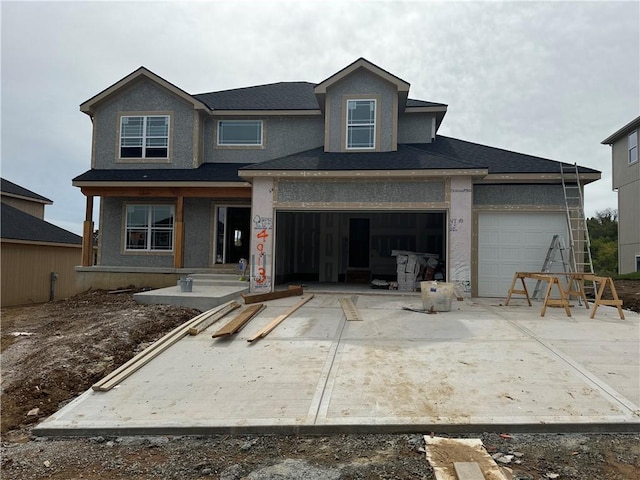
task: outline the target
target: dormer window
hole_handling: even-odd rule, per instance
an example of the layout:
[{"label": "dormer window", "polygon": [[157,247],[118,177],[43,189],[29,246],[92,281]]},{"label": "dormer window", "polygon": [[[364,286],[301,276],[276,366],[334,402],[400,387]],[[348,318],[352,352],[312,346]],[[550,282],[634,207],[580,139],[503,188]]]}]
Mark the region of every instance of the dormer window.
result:
[{"label": "dormer window", "polygon": [[376,99],[359,99],[357,100],[347,100],[347,122],[346,149],[374,149],[375,145]]},{"label": "dormer window", "polygon": [[631,164],[638,162],[638,136],[637,130],[628,135],[628,163]]},{"label": "dormer window", "polygon": [[143,159],[154,158],[160,158],[164,159],[168,158],[169,126],[169,115],[145,115],[143,116],[122,116],[120,122],[120,158],[125,159],[129,159],[138,158]]}]

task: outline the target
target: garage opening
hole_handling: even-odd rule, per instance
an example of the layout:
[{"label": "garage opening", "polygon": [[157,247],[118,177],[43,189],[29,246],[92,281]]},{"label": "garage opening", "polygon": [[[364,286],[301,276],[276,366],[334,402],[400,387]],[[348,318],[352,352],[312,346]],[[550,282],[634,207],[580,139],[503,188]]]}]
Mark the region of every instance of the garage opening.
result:
[{"label": "garage opening", "polygon": [[369,283],[374,280],[396,281],[397,276],[397,258],[391,253],[398,250],[433,254],[439,260],[438,269],[446,275],[446,213],[442,211],[432,212],[276,212],[275,284],[297,282],[348,283]]}]

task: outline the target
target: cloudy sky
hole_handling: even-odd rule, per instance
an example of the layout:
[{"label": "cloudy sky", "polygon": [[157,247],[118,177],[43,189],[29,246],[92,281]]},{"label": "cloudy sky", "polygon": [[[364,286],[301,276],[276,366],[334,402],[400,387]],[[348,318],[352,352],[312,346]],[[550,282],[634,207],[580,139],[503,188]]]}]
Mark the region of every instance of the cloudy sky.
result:
[{"label": "cloudy sky", "polygon": [[80,234],[86,202],[79,189],[71,186],[71,179],[90,168],[91,122],[78,105],[142,65],[192,94],[283,81],[320,82],[361,56],[411,83],[410,97],[449,104],[449,109],[439,133],[457,138],[602,170],[602,180],[586,187],[586,215],[593,216],[596,211],[616,207],[616,195],[611,190],[610,148],[599,142],[640,114],[640,4],[636,1],[612,2],[497,2],[367,1],[189,1],[185,2],[63,2],[1,1],[1,176],[55,201],[46,208],[46,220]]}]

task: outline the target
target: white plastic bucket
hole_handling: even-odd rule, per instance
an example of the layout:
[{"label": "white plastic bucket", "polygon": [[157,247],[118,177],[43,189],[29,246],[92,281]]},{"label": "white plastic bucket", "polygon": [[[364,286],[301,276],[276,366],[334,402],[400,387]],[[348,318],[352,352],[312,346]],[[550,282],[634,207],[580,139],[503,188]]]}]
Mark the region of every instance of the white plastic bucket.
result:
[{"label": "white plastic bucket", "polygon": [[424,309],[430,311],[443,312],[450,311],[452,301],[455,296],[454,284],[452,283],[431,281],[425,281],[420,283],[422,300]]}]

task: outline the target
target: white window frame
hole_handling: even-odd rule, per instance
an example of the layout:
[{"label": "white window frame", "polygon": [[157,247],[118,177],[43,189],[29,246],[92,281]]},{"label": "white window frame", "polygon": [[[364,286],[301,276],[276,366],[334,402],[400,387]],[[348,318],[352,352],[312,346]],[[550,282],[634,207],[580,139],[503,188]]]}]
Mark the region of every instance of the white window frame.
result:
[{"label": "white window frame", "polygon": [[[231,119],[229,120],[218,120],[216,137],[218,146],[227,147],[262,147],[264,144],[264,120],[243,120]],[[247,143],[236,141],[224,141],[222,134],[224,124],[256,124],[259,128],[259,143]]]},{"label": "white window frame", "polygon": [[[125,232],[124,241],[124,251],[129,252],[141,253],[148,252],[154,252],[171,253],[174,249],[175,240],[174,236],[175,232],[175,206],[168,204],[127,204],[125,210],[124,228]],[[156,209],[169,209],[172,221],[170,226],[153,226],[153,214]],[[142,209],[146,209],[146,218],[144,223],[134,225],[130,225],[129,220],[129,213],[135,208]],[[159,248],[152,243],[156,235],[163,234],[169,234],[169,247]],[[129,240],[137,237],[140,243],[138,248],[132,248],[132,244]]]},{"label": "white window frame", "polygon": [[[373,98],[356,98],[352,99],[347,99],[346,104],[346,120],[345,143],[346,150],[375,150],[376,146],[376,132],[377,110],[377,99]],[[349,105],[360,102],[368,102],[373,113],[373,119],[368,123],[353,123],[350,117],[350,113],[353,109]],[[371,127],[372,139],[370,146],[353,146],[350,143],[350,130],[355,127]]]},{"label": "white window frame", "polygon": [[639,131],[635,130],[628,135],[628,162],[630,165],[638,162],[638,132]]},{"label": "white window frame", "polygon": [[[169,156],[170,129],[171,127],[170,115],[163,114],[151,115],[138,115],[132,114],[130,115],[122,115],[120,118],[119,143],[119,158],[123,160],[134,160],[138,159],[153,160],[166,160]],[[132,118],[142,118],[143,122],[141,136],[124,136],[123,126]],[[150,118],[162,118],[166,119],[166,135],[150,135],[148,131],[148,123]],[[135,146],[128,146],[123,144],[126,138],[140,138],[141,156],[123,156],[122,149],[129,147],[137,147]],[[147,156],[147,149],[151,150],[154,148],[164,148],[166,152],[165,156]],[[155,139],[166,139],[163,146],[149,145],[149,141]]]}]

